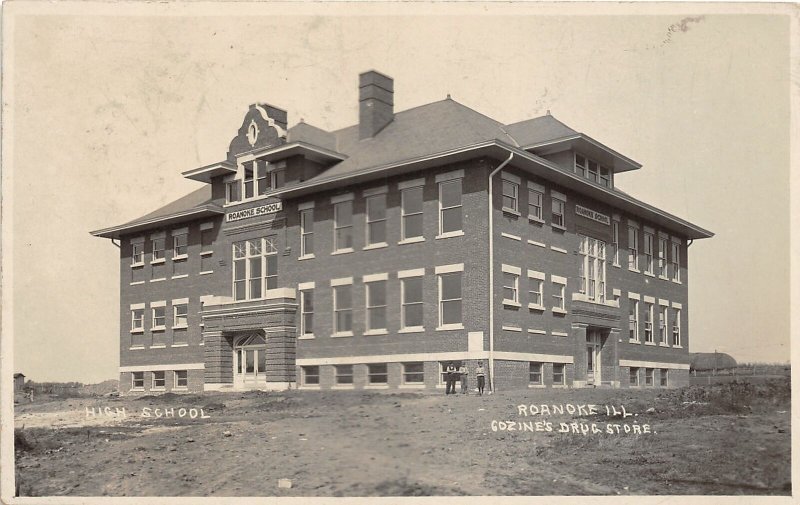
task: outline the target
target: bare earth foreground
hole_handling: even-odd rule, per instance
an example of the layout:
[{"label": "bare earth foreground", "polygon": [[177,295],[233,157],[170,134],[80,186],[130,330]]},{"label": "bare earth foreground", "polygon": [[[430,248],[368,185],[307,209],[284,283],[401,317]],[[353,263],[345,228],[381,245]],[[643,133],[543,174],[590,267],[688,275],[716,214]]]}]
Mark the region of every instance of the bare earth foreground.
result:
[{"label": "bare earth foreground", "polygon": [[[485,395],[449,396],[418,392],[318,391],[265,392],[55,400],[16,405],[16,478],[20,496],[131,496],[367,496],[438,495],[753,494],[784,495],[791,494],[789,378],[758,384],[739,383],[672,390],[532,390]],[[87,416],[86,408],[108,408],[111,415]],[[555,404],[584,409],[553,414]],[[614,416],[611,407],[624,406],[629,417]],[[279,479],[291,479],[291,488],[277,486]],[[163,417],[164,410],[173,407],[175,417]],[[519,405],[526,405],[529,416],[521,415]],[[588,412],[588,404],[597,405],[598,413]],[[116,408],[125,409],[125,418],[116,415]],[[552,411],[542,414],[542,403]]]}]

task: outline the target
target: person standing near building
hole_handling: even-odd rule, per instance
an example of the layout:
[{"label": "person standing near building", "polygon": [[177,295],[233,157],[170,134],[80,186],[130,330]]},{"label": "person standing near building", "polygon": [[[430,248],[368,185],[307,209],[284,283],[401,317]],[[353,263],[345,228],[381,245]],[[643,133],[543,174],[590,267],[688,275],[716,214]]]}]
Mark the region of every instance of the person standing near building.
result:
[{"label": "person standing near building", "polygon": [[485,371],[482,362],[479,362],[476,369],[477,384],[479,395],[482,395],[484,390],[485,384]]},{"label": "person standing near building", "polygon": [[446,394],[456,393],[455,388],[455,383],[457,370],[451,361],[447,366],[445,373],[446,387]]},{"label": "person standing near building", "polygon": [[467,369],[463,361],[458,370],[458,375],[461,382],[461,394],[467,394]]}]

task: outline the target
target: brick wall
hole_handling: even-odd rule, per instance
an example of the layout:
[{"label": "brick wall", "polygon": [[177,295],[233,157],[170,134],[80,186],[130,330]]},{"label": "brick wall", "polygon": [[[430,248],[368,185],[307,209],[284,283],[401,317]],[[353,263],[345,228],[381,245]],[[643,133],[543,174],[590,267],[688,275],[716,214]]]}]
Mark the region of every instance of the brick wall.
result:
[{"label": "brick wall", "polygon": [[[291,255],[281,257],[279,284],[295,288],[299,283],[314,282],[314,340],[298,340],[298,358],[319,358],[336,356],[461,351],[467,351],[467,332],[472,331],[485,331],[486,277],[486,203],[485,199],[486,166],[478,160],[377,181],[373,184],[344,188],[337,193],[353,192],[353,223],[354,253],[333,255],[333,207],[329,200],[335,193],[322,193],[314,197],[314,259],[300,260],[300,241],[298,204],[312,200],[303,198],[285,203],[287,249],[291,250]],[[438,191],[435,174],[464,169],[462,207],[464,236],[438,239]],[[463,330],[438,331],[438,288],[435,266],[464,263],[462,282],[462,306]],[[423,242],[399,245],[401,212],[398,182],[425,176],[426,183],[423,190],[424,205]],[[398,271],[423,268],[424,332],[399,334],[401,328],[400,313],[401,282],[396,275]],[[387,201],[387,247],[365,251],[365,200],[362,195],[363,190],[384,184],[388,186]],[[366,313],[365,286],[361,276],[387,272],[387,335],[365,335]],[[330,280],[353,276],[353,337],[333,337],[333,291]]]},{"label": "brick wall", "polygon": [[[278,287],[297,288],[299,283],[314,282],[314,338],[294,341],[294,320],[279,323],[288,330],[273,337],[279,351],[269,364],[283,369],[290,379],[295,368],[288,357],[294,352],[300,359],[466,351],[469,331],[483,331],[483,350],[489,350],[487,303],[488,269],[487,177],[497,160],[473,160],[446,166],[283,202],[284,211],[262,218],[223,223],[219,217],[214,223],[215,239],[211,261],[213,272],[201,274],[200,221],[189,223],[188,258],[182,262],[172,261],[170,228],[147,231],[144,244],[145,260],[143,267],[130,268],[130,236],[123,238],[121,259],[120,366],[206,362],[205,381],[222,384],[232,381],[232,351],[230,336],[208,333],[204,349],[200,313],[201,295],[232,296],[232,244],[237,241],[271,236],[277,243]],[[585,375],[585,332],[576,332],[573,323],[587,322],[573,312],[572,294],[578,291],[579,234],[584,234],[607,242],[607,295],[610,300],[618,288],[620,308],[608,311],[608,327],[621,329],[614,337],[613,353],[603,354],[602,379],[618,378],[623,385],[628,379],[608,358],[675,363],[688,363],[688,316],[686,239],[681,244],[681,284],[627,270],[627,214],[509,166],[505,170],[521,179],[518,214],[501,211],[502,177],[498,174],[494,181],[495,263],[494,302],[495,311],[494,342],[496,351],[573,356],[576,364],[568,366],[568,382]],[[682,348],[627,342],[629,292],[656,298],[656,313],[659,299],[681,304]],[[464,263],[462,278],[462,329],[438,331],[438,288],[435,266]],[[439,239],[437,174],[463,169],[462,190],[463,236]],[[400,182],[424,176],[424,242],[400,245]],[[400,282],[397,271],[423,268],[424,333],[400,333]],[[365,251],[365,189],[387,185],[387,247]],[[363,275],[387,273],[387,332],[383,335],[365,335],[366,303]],[[333,207],[330,196],[352,191],[354,253],[333,254]],[[353,337],[333,337],[332,279],[353,277]],[[314,200],[314,258],[301,260],[298,204]],[[171,299],[189,298],[187,345],[174,347]],[[576,203],[611,217],[619,213],[619,266],[612,263],[612,227],[575,214]],[[503,263],[520,268],[520,307],[503,306]],[[527,385],[527,361],[507,362],[496,371],[498,387]],[[528,218],[527,180],[545,186],[542,222]],[[531,284],[527,271],[543,272],[543,310],[528,308]],[[553,226],[551,213],[553,189],[567,195],[563,230]],[[165,263],[150,265],[151,232],[165,231]],[[565,298],[566,315],[553,312],[554,275],[567,278]],[[151,302],[166,301],[166,331],[151,332]],[[143,333],[130,333],[130,304],[145,303]],[[425,362],[426,387],[438,384],[436,362]],[[652,226],[633,215],[640,228],[640,262],[644,262],[643,226]],[[399,385],[401,365],[393,364],[389,371],[390,383]],[[234,206],[235,211],[262,205],[269,201],[261,199]],[[332,369],[324,367],[320,380],[323,387],[333,381]],[[356,367],[354,381],[366,381],[365,367]],[[164,269],[165,280],[153,282],[154,268]],[[643,334],[644,303],[640,304],[639,323]],[[215,180],[214,196],[220,197],[221,178]],[[252,329],[272,327],[267,320]],[[658,333],[658,317],[654,319],[654,333]],[[659,227],[655,227],[655,256]],[[130,349],[133,344],[142,344],[143,349]],[[163,339],[164,348],[152,347]]]},{"label": "brick wall", "polygon": [[165,387],[162,389],[154,390],[152,387],[152,371],[143,371],[144,375],[144,387],[142,391],[132,391],[132,380],[133,372],[120,372],[120,394],[125,395],[158,394],[168,392],[180,393],[185,392],[199,392],[203,391],[204,381],[204,375],[203,370],[187,370],[187,378],[188,386],[175,388],[173,369],[165,371]]}]

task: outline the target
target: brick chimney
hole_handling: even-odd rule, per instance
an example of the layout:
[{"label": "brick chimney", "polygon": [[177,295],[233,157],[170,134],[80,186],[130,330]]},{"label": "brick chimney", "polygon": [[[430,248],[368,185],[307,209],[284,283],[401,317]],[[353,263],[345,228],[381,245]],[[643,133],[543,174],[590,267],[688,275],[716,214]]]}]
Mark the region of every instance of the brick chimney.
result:
[{"label": "brick chimney", "polygon": [[359,75],[359,139],[372,138],[393,120],[393,78],[372,70]]}]

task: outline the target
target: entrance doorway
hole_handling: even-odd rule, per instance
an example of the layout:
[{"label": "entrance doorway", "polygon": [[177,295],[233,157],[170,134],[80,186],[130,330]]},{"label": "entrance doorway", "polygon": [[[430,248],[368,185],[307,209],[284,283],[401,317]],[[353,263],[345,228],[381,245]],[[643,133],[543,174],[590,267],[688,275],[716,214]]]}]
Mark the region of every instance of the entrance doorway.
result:
[{"label": "entrance doorway", "polygon": [[266,387],[266,341],[263,335],[257,333],[240,336],[235,340],[233,365],[234,375],[234,386],[238,389],[253,389]]},{"label": "entrance doorway", "polygon": [[602,338],[601,332],[598,330],[588,329],[586,338],[587,360],[587,385],[597,385],[601,383],[601,360]]}]

